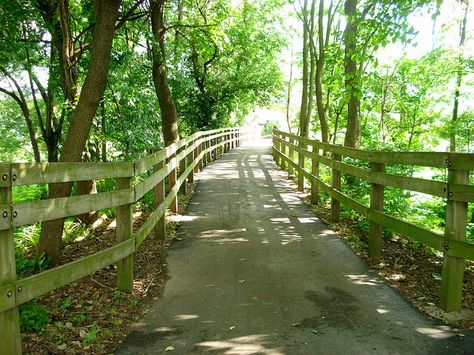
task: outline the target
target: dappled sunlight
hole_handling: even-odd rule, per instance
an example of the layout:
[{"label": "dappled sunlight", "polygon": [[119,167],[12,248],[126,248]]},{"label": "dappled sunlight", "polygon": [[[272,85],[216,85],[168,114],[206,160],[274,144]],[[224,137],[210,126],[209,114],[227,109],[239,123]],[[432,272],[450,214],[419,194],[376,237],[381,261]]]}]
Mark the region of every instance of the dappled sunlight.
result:
[{"label": "dappled sunlight", "polygon": [[219,230],[208,230],[201,233],[197,238],[204,241],[214,243],[236,243],[249,242],[249,240],[238,235],[246,232],[246,228],[239,228],[227,230],[223,229]]},{"label": "dappled sunlight", "polygon": [[182,321],[187,320],[191,320],[200,318],[198,317],[200,316],[193,314],[181,314],[174,317],[176,318],[174,319]]},{"label": "dappled sunlight", "polygon": [[289,218],[287,217],[279,217],[277,218],[271,218],[270,221],[275,223],[279,223],[290,224],[291,222]]},{"label": "dappled sunlight", "polygon": [[216,341],[205,341],[195,344],[200,347],[206,348],[205,350],[210,352],[213,351],[218,351],[224,354],[234,354],[238,355],[255,354],[261,354],[284,355],[284,352],[280,349],[267,347],[271,341],[271,336],[264,334],[257,334],[255,335],[251,335]]},{"label": "dappled sunlight", "polygon": [[299,217],[297,218],[299,222],[299,223],[304,224],[315,223],[319,222],[319,219],[316,217]]},{"label": "dappled sunlight", "polygon": [[376,311],[380,314],[386,314],[390,312],[390,310],[382,308],[377,308]]},{"label": "dappled sunlight", "polygon": [[452,331],[451,327],[445,326],[437,326],[435,327],[420,327],[416,328],[416,331],[431,338],[438,339],[445,339],[450,338],[456,336],[456,333]]},{"label": "dappled sunlight", "polygon": [[176,214],[174,215],[172,215],[169,217],[171,221],[179,223],[182,222],[188,222],[193,221],[199,218],[198,216],[193,216]]},{"label": "dappled sunlight", "polygon": [[383,283],[380,279],[373,277],[370,276],[366,274],[350,274],[344,276],[352,283],[358,285],[364,285],[375,286],[379,285]]}]

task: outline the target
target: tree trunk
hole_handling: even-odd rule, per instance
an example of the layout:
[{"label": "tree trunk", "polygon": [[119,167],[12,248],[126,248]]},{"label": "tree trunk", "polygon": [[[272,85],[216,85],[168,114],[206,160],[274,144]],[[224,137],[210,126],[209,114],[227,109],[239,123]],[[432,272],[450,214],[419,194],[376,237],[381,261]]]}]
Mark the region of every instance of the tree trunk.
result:
[{"label": "tree trunk", "polygon": [[319,53],[319,57],[316,63],[315,91],[316,95],[316,103],[321,130],[322,142],[329,142],[329,129],[326,108],[324,102],[322,84],[326,55],[326,47],[329,43],[333,17],[332,10],[333,6],[333,2],[331,1],[329,8],[327,21],[326,36],[324,36],[324,28],[323,24],[324,10],[324,0],[321,0],[319,5],[318,18],[318,33]]},{"label": "tree trunk", "polygon": [[291,50],[290,68],[289,79],[287,89],[287,93],[286,112],[286,117],[288,128],[289,133],[291,133],[290,113],[289,114],[290,108],[291,92],[291,88],[293,73],[293,44]]},{"label": "tree trunk", "polygon": [[153,69],[153,80],[162,118],[162,131],[165,147],[179,140],[178,131],[177,114],[175,105],[168,85],[167,76],[166,60],[165,37],[164,10],[165,0],[152,0],[150,4],[150,15],[152,30],[154,38],[154,42],[152,46]]},{"label": "tree trunk", "polygon": [[309,72],[308,58],[309,48],[309,35],[306,20],[307,22],[307,12],[308,0],[305,0],[302,13],[303,19],[303,48],[302,57],[303,61],[302,74],[302,93],[300,110],[299,129],[299,135],[303,135],[306,124],[308,99]]},{"label": "tree trunk", "polygon": [[[82,195],[97,194],[97,186],[95,180],[87,180],[83,181],[77,181],[77,195]],[[90,225],[96,221],[98,216],[98,211],[92,211],[76,216],[81,222],[87,225]],[[83,154],[82,162],[90,162],[92,161],[90,153],[86,143]]]},{"label": "tree trunk", "polygon": [[[95,23],[92,43],[91,58],[86,78],[76,107],[71,116],[69,130],[65,140],[60,160],[61,162],[81,161],[81,156],[89,134],[92,123],[106,85],[109,65],[109,61],[115,29],[115,23],[121,1],[117,0],[94,0]],[[38,249],[40,255],[44,253],[49,256],[52,264],[56,265],[59,261],[60,250],[64,223],[64,218],[45,222],[42,227]],[[71,189],[71,183],[50,184],[49,198],[57,198],[69,196]]]},{"label": "tree trunk", "polygon": [[358,148],[360,140],[360,121],[359,116],[360,98],[360,85],[359,74],[357,71],[356,56],[357,30],[357,0],[345,0],[344,10],[346,19],[346,26],[343,37],[345,49],[344,61],[345,73],[345,82],[346,96],[348,99],[348,111],[347,126],[344,144],[345,146]]},{"label": "tree trunk", "polygon": [[315,73],[317,57],[316,49],[314,45],[314,32],[315,6],[316,2],[312,1],[310,13],[309,24],[309,31],[308,33],[310,45],[309,51],[310,57],[310,65],[309,76],[307,104],[307,109],[304,128],[300,135],[307,137],[309,136],[310,120],[311,122],[312,110],[314,93]]},{"label": "tree trunk", "polygon": [[[456,136],[458,116],[459,102],[461,83],[462,85],[463,71],[462,55],[461,53],[458,59],[458,67],[456,81],[456,85],[454,95],[453,110],[450,131],[450,152],[456,152]],[[468,13],[469,1],[460,1],[465,3],[465,10],[463,20],[460,26],[460,37],[459,48],[461,51],[465,41],[466,33],[467,17]]]}]

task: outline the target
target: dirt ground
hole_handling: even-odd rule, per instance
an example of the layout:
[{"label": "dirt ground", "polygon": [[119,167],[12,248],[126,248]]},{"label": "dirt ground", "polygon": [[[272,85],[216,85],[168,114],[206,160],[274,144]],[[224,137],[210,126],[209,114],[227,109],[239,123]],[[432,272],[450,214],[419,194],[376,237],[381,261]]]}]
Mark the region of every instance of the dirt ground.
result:
[{"label": "dirt ground", "polygon": [[[167,238],[159,239],[151,234],[134,254],[134,288],[132,296],[115,290],[116,277],[115,266],[110,266],[78,281],[51,292],[37,299],[37,303],[47,307],[51,322],[43,332],[22,334],[22,345],[24,354],[110,354],[129,331],[129,326],[147,311],[151,304],[159,300],[161,291],[167,281],[167,266],[166,259],[170,243],[176,238],[177,223],[168,214],[167,219]],[[61,264],[63,264],[114,245],[115,237],[112,221],[107,219],[86,238],[68,245],[63,252]],[[196,184],[188,184],[188,195],[181,199],[179,214],[184,213],[185,208],[194,191]],[[135,210],[134,231],[146,220],[146,213]]]}]

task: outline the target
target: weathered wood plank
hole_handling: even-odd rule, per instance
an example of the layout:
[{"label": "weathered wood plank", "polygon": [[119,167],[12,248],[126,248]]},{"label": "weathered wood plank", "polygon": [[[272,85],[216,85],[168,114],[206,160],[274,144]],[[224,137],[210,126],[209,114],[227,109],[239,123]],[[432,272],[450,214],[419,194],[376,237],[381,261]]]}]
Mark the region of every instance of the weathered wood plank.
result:
[{"label": "weathered wood plank", "polygon": [[151,232],[160,219],[164,218],[164,214],[166,213],[166,210],[176,196],[179,188],[176,184],[173,189],[169,191],[166,197],[162,203],[158,206],[148,218],[146,222],[141,226],[139,230],[134,233],[133,237],[136,242],[136,248],[138,248],[143,242]]},{"label": "weathered wood plank", "polygon": [[[305,163],[305,156],[303,152],[301,151],[304,149],[303,147],[307,147],[306,148],[308,147],[303,144],[305,143],[299,143],[303,146],[299,148],[302,148],[302,150],[298,152],[298,165],[304,169]],[[304,174],[302,173],[298,173],[298,191],[304,191]]]},{"label": "weathered wood plank", "polygon": [[12,178],[16,179],[11,183],[16,186],[20,185],[52,183],[102,179],[106,178],[129,177],[134,175],[134,162],[128,162],[107,163],[97,162],[92,163],[80,162],[75,162],[67,163],[59,162],[57,163],[12,163]]},{"label": "weathered wood plank", "polygon": [[[449,255],[446,252],[443,257],[443,263],[441,287],[441,295],[440,304],[442,309],[447,312],[460,310],[461,306],[463,279],[465,263],[463,258]],[[467,202],[448,200],[446,205],[445,222],[445,238],[450,241],[455,240],[462,241],[466,241],[467,206]],[[448,169],[448,184],[469,184],[469,170],[460,170]]]},{"label": "weathered wood plank", "polygon": [[135,162],[135,175],[140,175],[148,170],[153,168],[153,166],[160,162],[165,160],[167,158],[172,155],[176,152],[176,146],[177,145],[173,144],[149,155]]},{"label": "weathered wood plank", "polygon": [[[157,209],[163,202],[165,198],[165,185],[164,176],[168,174],[167,170],[163,177],[154,188],[154,208]],[[165,219],[164,212],[160,219],[156,222],[154,227],[154,231],[156,238],[164,240],[166,233],[166,223]],[[163,169],[164,162],[160,162],[154,167],[155,173],[156,173]]]},{"label": "weathered wood plank", "polygon": [[[470,260],[474,260],[474,243],[470,243],[466,241],[450,239],[446,239],[444,247],[445,247],[445,254],[449,256]],[[447,251],[446,249],[447,246]]]},{"label": "weathered wood plank", "polygon": [[289,138],[309,145],[316,144],[318,148],[347,157],[377,163],[424,166],[455,169],[474,169],[474,154],[464,153],[432,152],[393,152],[373,151],[363,150],[333,145],[326,143],[319,142],[285,132],[277,131],[280,136]]},{"label": "weathered wood plank", "polygon": [[[173,159],[162,168],[158,171],[155,172],[144,180],[135,186],[135,202],[142,198],[146,193],[152,189],[166,177],[172,170],[176,168],[176,160]],[[160,162],[156,164],[161,164],[164,162]]]},{"label": "weathered wood plank", "polygon": [[472,185],[454,184],[449,184],[448,191],[449,191],[448,195],[448,199],[451,200],[461,201],[468,202],[474,202],[474,186]]},{"label": "weathered wood plank", "polygon": [[13,221],[14,227],[18,226],[51,220],[98,210],[134,202],[134,188],[124,190],[107,192],[89,195],[85,195],[62,198],[19,203],[13,205],[14,210],[17,214]]},{"label": "weathered wood plank", "polygon": [[[121,205],[116,207],[116,239],[118,244],[131,238],[132,238],[133,229],[132,208],[132,204]],[[117,280],[117,290],[132,294],[133,290],[133,253],[116,262]],[[116,181],[116,187],[117,191],[130,189],[132,185],[132,181],[131,178],[118,178]]]},{"label": "weathered wood plank", "polygon": [[9,217],[9,216],[11,212],[11,206],[7,204],[0,204],[0,230],[10,229],[9,228],[11,227],[11,220]]},{"label": "weathered wood plank", "polygon": [[[177,167],[176,169],[177,163],[176,156],[172,156],[168,162],[174,162],[174,166],[175,166],[170,172],[168,175],[168,187],[170,191],[175,187],[177,179]],[[178,203],[177,196],[175,196],[171,202],[169,207],[172,213],[177,213],[178,211]]]},{"label": "weathered wood plank", "polygon": [[[319,202],[319,187],[315,180],[311,178],[311,203],[314,204],[318,204]],[[311,158],[311,174],[317,178],[318,180],[319,178],[319,174],[320,170],[319,168],[319,164],[317,160],[313,158]],[[319,155],[319,149],[314,145],[312,145],[312,153],[317,156]]]},{"label": "weathered wood plank", "polygon": [[[1,303],[7,306],[12,306],[12,303],[15,303],[16,294],[15,289],[11,290],[11,284],[16,281],[16,269],[13,238],[13,228],[0,231],[0,287],[5,285],[4,293],[0,294]],[[18,307],[14,307],[0,312],[0,355],[21,354],[21,342]],[[9,205],[12,201],[12,191],[11,187],[0,187],[0,203]],[[12,221],[11,208],[5,219]],[[7,170],[7,179],[10,180],[11,173]],[[0,218],[5,218],[2,216]]]},{"label": "weathered wood plank", "polygon": [[[382,225],[379,224],[373,221],[369,221],[369,241],[368,252],[370,260],[373,262],[380,260],[382,251]],[[383,212],[384,202],[384,185],[380,184],[372,183],[371,184],[370,207],[372,210],[381,211]],[[383,172],[385,167],[384,164],[378,163],[371,163],[372,172]]]},{"label": "weathered wood plank", "polygon": [[135,251],[135,239],[129,239],[109,248],[53,269],[48,270],[21,280],[16,281],[16,288],[21,287],[21,292],[17,292],[16,304],[21,304],[44,294],[48,292],[80,279],[118,261],[131,254]]},{"label": "weathered wood plank", "polygon": [[[340,218],[340,202],[337,198],[332,198],[331,201],[331,221],[334,222],[338,222]],[[341,172],[333,167],[332,172],[332,188],[335,190],[340,191],[341,189]],[[341,160],[341,155],[340,155],[336,153],[332,153],[332,160],[337,161]]]},{"label": "weathered wood plank", "polygon": [[0,163],[0,187],[6,187],[11,186],[11,181],[10,177],[11,171],[10,163]]}]

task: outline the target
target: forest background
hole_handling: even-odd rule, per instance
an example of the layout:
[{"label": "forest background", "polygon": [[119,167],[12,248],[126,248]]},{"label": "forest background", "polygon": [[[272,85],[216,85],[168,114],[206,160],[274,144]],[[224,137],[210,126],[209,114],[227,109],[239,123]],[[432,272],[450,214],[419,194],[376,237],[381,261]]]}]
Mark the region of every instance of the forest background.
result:
[{"label": "forest background", "polygon": [[[472,152],[474,135],[472,6],[468,0],[433,1],[281,0],[175,0],[118,0],[96,1],[36,0],[1,2],[0,8],[0,161],[118,161],[135,159],[197,131],[221,127],[254,124],[266,134],[276,127],[331,143],[366,149],[402,151],[440,151]],[[57,263],[63,239],[75,224],[73,218],[19,228],[15,233],[19,259],[36,255],[32,269],[44,262]],[[384,208],[389,212],[426,228],[442,231],[444,227],[444,199],[387,188]],[[111,190],[113,186],[108,181],[86,181],[75,184],[15,188],[14,199],[21,201]],[[391,172],[412,176],[427,176],[444,182],[447,178],[442,171],[393,165]],[[370,189],[366,183],[353,178],[346,181],[346,193],[364,202],[368,202]],[[474,209],[470,205],[468,239],[474,240]],[[87,225],[93,223],[98,214],[77,217]],[[366,229],[366,222],[347,210],[343,211]]]}]

